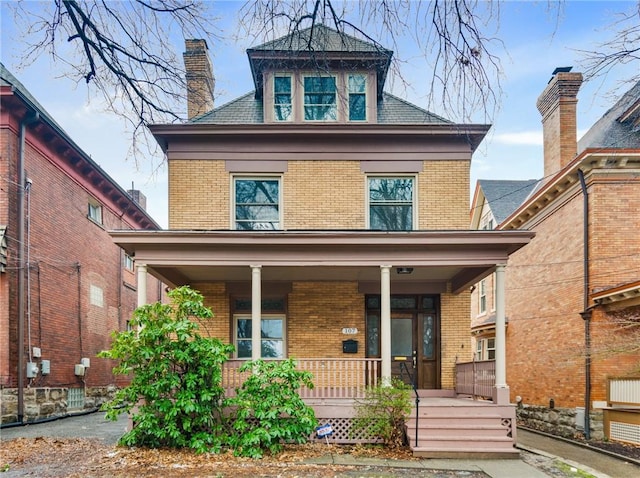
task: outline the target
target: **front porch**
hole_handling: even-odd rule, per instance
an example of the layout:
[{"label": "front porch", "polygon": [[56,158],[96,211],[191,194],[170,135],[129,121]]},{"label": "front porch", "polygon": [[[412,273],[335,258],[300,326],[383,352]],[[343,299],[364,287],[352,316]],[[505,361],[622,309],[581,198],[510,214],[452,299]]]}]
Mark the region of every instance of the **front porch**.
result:
[{"label": "front porch", "polygon": [[[407,441],[415,456],[435,458],[517,458],[515,407],[478,398],[469,394],[469,375],[465,373],[469,364],[461,364],[456,367],[460,382],[454,390],[414,390],[413,395],[414,406],[406,421]],[[380,383],[380,359],[327,359],[296,359],[298,368],[313,373],[314,389],[302,388],[300,393],[306,403],[313,408],[320,425],[331,425],[333,433],[325,438],[311,438],[337,444],[375,443],[370,437],[353,435],[350,430],[358,400],[364,398],[367,387],[374,387]],[[239,369],[244,360],[228,360],[223,368],[223,385],[228,396],[233,395],[246,377]],[[484,388],[470,387],[474,389],[486,391],[491,370],[485,363],[481,375]]]}]

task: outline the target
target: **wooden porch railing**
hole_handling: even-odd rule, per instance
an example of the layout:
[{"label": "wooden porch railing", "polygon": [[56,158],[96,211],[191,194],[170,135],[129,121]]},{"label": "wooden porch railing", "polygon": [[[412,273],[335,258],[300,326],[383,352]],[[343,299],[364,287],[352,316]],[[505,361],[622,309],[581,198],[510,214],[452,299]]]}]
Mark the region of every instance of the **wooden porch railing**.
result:
[{"label": "wooden porch railing", "polygon": [[[302,398],[322,399],[329,398],[339,398],[350,399],[363,397],[367,387],[375,387],[379,380],[380,359],[342,359],[321,358],[317,359],[295,359],[298,369],[311,372],[313,376],[314,389],[309,389],[305,387],[299,391]],[[233,359],[225,362],[223,369],[223,386],[226,390],[227,397],[235,395],[235,389],[240,387],[250,372],[240,372],[239,369],[246,361]]]},{"label": "wooden porch railing", "polygon": [[495,384],[495,360],[477,361],[456,364],[456,393],[460,395],[469,395],[475,398],[492,398]]}]

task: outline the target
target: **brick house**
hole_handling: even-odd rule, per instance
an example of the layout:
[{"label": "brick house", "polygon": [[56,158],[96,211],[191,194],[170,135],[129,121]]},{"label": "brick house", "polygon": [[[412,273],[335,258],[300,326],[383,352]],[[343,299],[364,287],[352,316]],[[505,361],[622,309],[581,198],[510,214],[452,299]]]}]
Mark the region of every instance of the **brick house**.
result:
[{"label": "brick house", "polygon": [[[188,284],[201,292],[216,316],[210,330],[237,347],[226,374],[232,380],[234,362],[260,358],[292,358],[314,373],[316,389],[304,392],[319,417],[334,423],[334,439],[347,439],[349,407],[366,386],[398,377],[411,382],[435,404],[437,398],[455,398],[455,361],[471,358],[469,335],[469,286],[506,262],[511,253],[528,243],[533,234],[525,231],[468,231],[469,172],[472,155],[490,127],[486,125],[456,124],[383,91],[392,52],[375,44],[319,25],[247,50],[256,91],[212,109],[213,78],[205,40],[188,40],[184,56],[189,86],[189,119],[185,124],[154,125],[150,129],[167,155],[169,176],[169,231],[111,231],[116,243],[135,256],[140,275],[148,271],[169,285]],[[497,382],[494,407],[502,406],[507,420],[496,424],[494,450],[513,452],[514,433],[504,380]],[[420,441],[420,450],[441,455],[474,448],[456,432],[457,437],[437,446]]]},{"label": "brick house", "polygon": [[[535,180],[477,180],[471,206],[471,229],[478,230],[493,230],[521,204],[535,188],[539,181]],[[471,328],[475,361],[495,360],[495,313],[496,309],[495,282],[495,273],[484,278],[472,287],[471,298]],[[508,326],[508,314],[506,320]]]},{"label": "brick house", "polygon": [[[83,151],[71,139],[18,80],[0,63],[0,245],[0,378],[2,422],[31,422],[45,417],[62,415],[98,406],[117,381],[111,372],[114,362],[96,358],[98,352],[110,346],[111,332],[126,329],[128,320],[138,301],[133,259],[114,244],[107,231],[111,229],[136,229],[155,230],[160,228],[145,211],[145,197],[138,191],[125,191]],[[161,296],[160,282],[149,277],[145,299],[155,301]]]},{"label": "brick house", "polygon": [[[542,116],[544,143],[544,177],[532,193],[507,217],[499,221],[498,231],[526,229],[535,232],[535,237],[527,247],[510,256],[506,280],[507,350],[507,374],[512,400],[520,402],[519,416],[526,424],[567,436],[583,431],[587,438],[603,436],[637,442],[640,423],[637,414],[632,424],[608,424],[602,429],[602,411],[619,399],[607,394],[609,379],[637,377],[640,359],[634,327],[622,329],[620,319],[626,317],[637,321],[640,314],[640,216],[638,212],[640,205],[640,82],[634,86],[578,141],[576,128],[577,96],[582,80],[581,73],[558,69],[536,103]],[[632,399],[621,402],[640,404],[640,382],[622,380],[621,385]]]}]

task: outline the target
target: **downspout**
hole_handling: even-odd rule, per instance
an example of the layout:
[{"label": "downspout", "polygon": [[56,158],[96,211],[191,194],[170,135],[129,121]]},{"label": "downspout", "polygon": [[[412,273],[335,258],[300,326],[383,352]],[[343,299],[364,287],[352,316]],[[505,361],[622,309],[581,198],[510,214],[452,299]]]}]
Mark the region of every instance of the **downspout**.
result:
[{"label": "downspout", "polygon": [[584,435],[586,440],[590,440],[590,413],[591,379],[591,345],[590,324],[592,312],[589,306],[589,232],[588,221],[589,217],[588,194],[583,171],[579,168],[577,171],[582,191],[583,199],[583,281],[583,310],[580,314],[584,321],[585,329],[585,391],[584,395],[585,399]]},{"label": "downspout", "polygon": [[20,123],[19,136],[19,142],[17,194],[17,215],[18,217],[16,234],[18,242],[18,253],[17,262],[19,266],[18,271],[18,367],[18,401],[17,418],[19,423],[22,423],[24,419],[24,392],[25,368],[26,370],[24,345],[25,327],[25,265],[25,213],[25,189],[26,185],[25,162],[25,146],[26,130],[27,126],[38,121],[40,116],[38,112],[33,112],[23,118]]}]

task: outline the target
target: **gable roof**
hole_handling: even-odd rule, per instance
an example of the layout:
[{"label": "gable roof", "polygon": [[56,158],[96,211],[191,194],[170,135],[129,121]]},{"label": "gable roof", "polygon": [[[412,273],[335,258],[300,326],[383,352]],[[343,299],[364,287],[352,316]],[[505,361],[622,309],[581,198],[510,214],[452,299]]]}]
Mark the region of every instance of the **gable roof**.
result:
[{"label": "gable roof", "polygon": [[[264,124],[263,103],[261,99],[256,98],[255,92],[250,92],[189,121],[190,123],[209,124]],[[388,93],[383,93],[382,99],[378,101],[377,114],[377,124],[433,124],[438,123],[453,124],[452,122],[444,118]]]},{"label": "gable roof", "polygon": [[497,225],[503,221],[523,203],[530,194],[534,188],[540,181],[531,179],[529,180],[478,180],[478,184],[482,191],[496,221]]},{"label": "gable roof", "polygon": [[80,148],[19,80],[0,62],[0,88],[4,90],[0,96],[4,106],[10,105],[26,115],[33,113],[36,123],[40,124],[51,138],[48,142],[56,141],[56,148],[63,159],[69,163],[97,188],[104,193],[125,212],[142,226],[147,229],[162,229],[140,204],[99,166],[89,155]]},{"label": "gable roof", "polygon": [[370,69],[375,69],[377,73],[378,96],[381,96],[393,53],[393,51],[384,48],[373,40],[365,41],[330,28],[322,24],[316,24],[310,27],[300,30],[296,30],[289,34],[279,38],[248,49],[247,53],[249,60],[257,98],[262,96],[263,88],[263,70],[268,69],[279,68],[316,69],[320,71],[337,67],[343,68],[348,67]]},{"label": "gable roof", "polygon": [[606,112],[589,130],[578,142],[578,154],[587,149],[637,149],[640,144],[640,80],[622,96],[615,105]]}]

